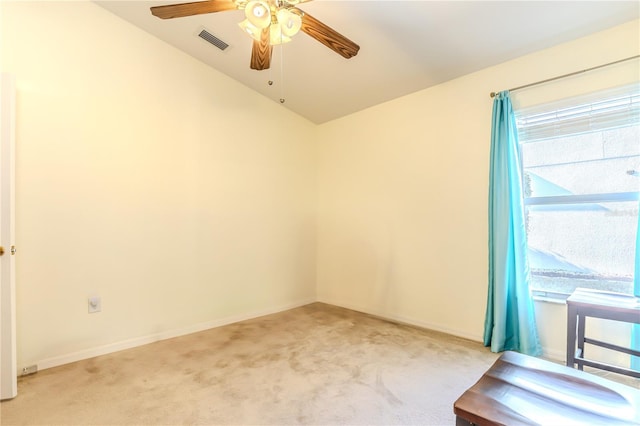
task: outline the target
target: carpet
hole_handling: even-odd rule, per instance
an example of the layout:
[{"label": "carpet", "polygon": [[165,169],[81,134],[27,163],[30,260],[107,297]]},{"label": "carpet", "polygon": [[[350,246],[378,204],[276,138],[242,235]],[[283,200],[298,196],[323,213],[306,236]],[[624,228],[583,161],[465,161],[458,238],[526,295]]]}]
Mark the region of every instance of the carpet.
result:
[{"label": "carpet", "polygon": [[440,333],[387,321],[368,315],[321,303],[315,303],[299,308],[46,370],[19,379],[17,398],[0,404],[1,425],[61,424],[74,425],[184,425],[451,425],[456,423],[452,409],[454,401],[490,367],[497,357],[481,344]]}]

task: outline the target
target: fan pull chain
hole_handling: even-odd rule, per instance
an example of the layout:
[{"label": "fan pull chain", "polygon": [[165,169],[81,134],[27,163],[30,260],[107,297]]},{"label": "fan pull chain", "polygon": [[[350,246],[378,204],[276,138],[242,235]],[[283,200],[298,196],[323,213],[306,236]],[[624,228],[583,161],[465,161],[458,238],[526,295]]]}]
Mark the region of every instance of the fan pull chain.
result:
[{"label": "fan pull chain", "polygon": [[282,105],[285,101],[284,94],[284,77],[283,75],[284,49],[282,42],[280,45],[280,72],[281,86],[280,84],[281,92],[280,102]]}]

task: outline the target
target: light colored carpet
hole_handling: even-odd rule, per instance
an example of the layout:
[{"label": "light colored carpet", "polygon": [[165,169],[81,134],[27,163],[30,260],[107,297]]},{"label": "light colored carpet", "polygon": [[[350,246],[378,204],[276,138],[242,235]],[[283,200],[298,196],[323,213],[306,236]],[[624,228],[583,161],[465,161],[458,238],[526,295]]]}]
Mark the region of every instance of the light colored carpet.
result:
[{"label": "light colored carpet", "polygon": [[320,303],[315,303],[300,308],[46,370],[20,379],[18,398],[1,403],[1,425],[26,424],[111,424],[180,425],[184,424],[235,425],[363,425],[454,425],[455,419],[452,410],[454,401],[488,369],[498,356],[480,344],[438,333],[389,322],[360,313]]}]

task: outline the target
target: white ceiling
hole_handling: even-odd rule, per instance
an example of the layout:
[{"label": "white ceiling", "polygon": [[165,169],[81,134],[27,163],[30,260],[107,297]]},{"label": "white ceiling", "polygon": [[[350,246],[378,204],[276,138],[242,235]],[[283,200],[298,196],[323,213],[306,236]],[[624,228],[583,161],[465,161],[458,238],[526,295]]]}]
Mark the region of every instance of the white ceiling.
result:
[{"label": "white ceiling", "polygon": [[[322,123],[523,55],[640,18],[640,1],[414,1],[318,0],[302,4],[300,8],[360,45],[358,56],[347,60],[302,32],[280,50],[280,46],[274,47],[271,70],[256,71],[249,68],[252,41],[237,25],[243,18],[243,11],[236,10],[196,16],[163,20],[152,16],[149,10],[151,6],[180,3],[185,1],[95,1],[104,8],[273,100],[285,99],[284,106],[315,123]],[[196,36],[203,28],[230,45],[222,51]]]}]

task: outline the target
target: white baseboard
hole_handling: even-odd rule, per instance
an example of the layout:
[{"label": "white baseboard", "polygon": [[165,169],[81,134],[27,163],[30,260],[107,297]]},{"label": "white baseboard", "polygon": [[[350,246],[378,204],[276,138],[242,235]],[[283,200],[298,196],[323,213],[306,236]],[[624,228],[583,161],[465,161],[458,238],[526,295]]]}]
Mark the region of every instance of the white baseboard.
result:
[{"label": "white baseboard", "polygon": [[349,309],[378,317],[384,319],[395,322],[444,333],[454,336],[478,342],[483,342],[483,337],[482,336],[446,327],[440,324],[432,323],[407,317],[381,312],[358,305],[346,304],[325,299],[319,298],[318,302],[324,303]]},{"label": "white baseboard", "polygon": [[[219,327],[242,321],[276,313],[303,306],[315,302],[319,302],[349,309],[371,315],[387,320],[440,332],[478,342],[482,342],[482,336],[454,329],[437,324],[377,311],[359,305],[347,304],[326,299],[321,298],[317,299],[309,299],[258,311],[223,318],[196,324],[183,328],[170,330],[91,348],[71,353],[39,360],[36,364],[38,370],[42,370],[78,361],[137,347],[163,340],[186,335]],[[565,352],[543,348],[543,357],[560,362],[564,362]],[[22,366],[17,370],[22,372]]]},{"label": "white baseboard", "polygon": [[[477,335],[443,326],[439,324],[422,321],[398,315],[392,315],[374,310],[369,309],[361,306],[342,303],[320,298],[318,302],[334,305],[375,316],[387,320],[414,326],[443,333],[477,342],[483,342],[483,335]],[[542,357],[560,363],[565,363],[565,352],[543,347],[542,350],[543,352]]]},{"label": "white baseboard", "polygon": [[[38,371],[78,361],[112,353],[172,338],[186,335],[219,327],[242,321],[276,313],[306,305],[315,302],[314,298],[293,303],[262,310],[223,318],[196,324],[178,329],[174,329],[100,346],[58,356],[47,358],[40,360],[36,363]],[[22,372],[22,366],[17,370]]]},{"label": "white baseboard", "polygon": [[543,347],[543,352],[542,357],[543,357],[549,360],[564,364],[566,360],[566,353],[563,351],[561,351],[550,349]]}]

